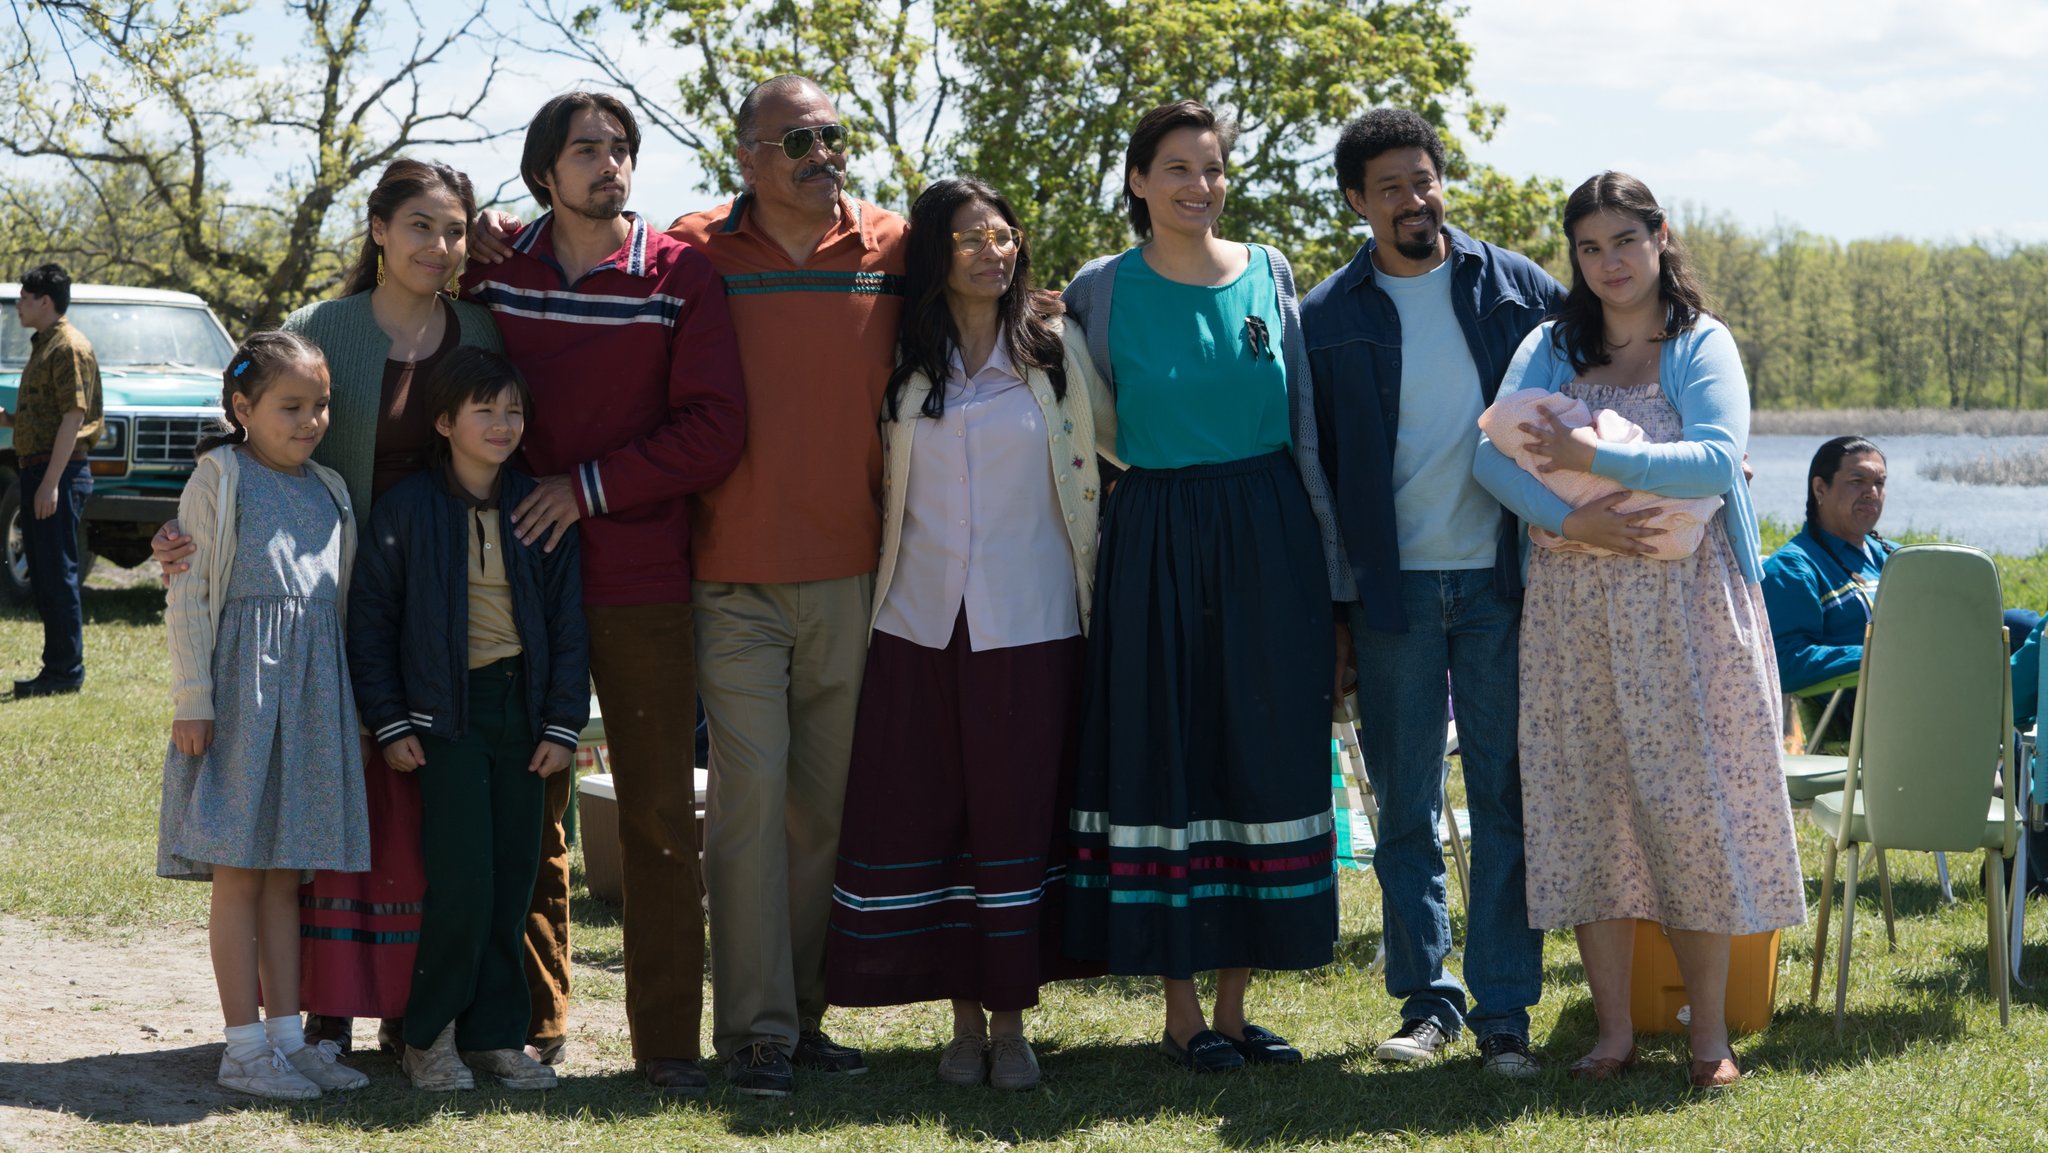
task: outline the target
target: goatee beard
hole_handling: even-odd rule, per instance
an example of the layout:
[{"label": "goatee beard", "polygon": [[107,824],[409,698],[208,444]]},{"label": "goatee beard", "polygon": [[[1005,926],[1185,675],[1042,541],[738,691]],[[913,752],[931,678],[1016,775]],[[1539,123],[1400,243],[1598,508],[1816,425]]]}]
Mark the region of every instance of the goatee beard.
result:
[{"label": "goatee beard", "polygon": [[1438,253],[1437,237],[1433,235],[1427,240],[1419,240],[1397,239],[1394,246],[1399,253],[1409,260],[1424,260]]}]

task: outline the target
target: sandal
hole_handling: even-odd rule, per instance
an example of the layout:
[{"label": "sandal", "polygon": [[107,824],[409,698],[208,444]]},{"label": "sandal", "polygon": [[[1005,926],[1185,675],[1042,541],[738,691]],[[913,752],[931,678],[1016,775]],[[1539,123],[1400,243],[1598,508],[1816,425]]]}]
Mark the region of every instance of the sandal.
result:
[{"label": "sandal", "polygon": [[1632,1044],[1628,1052],[1621,1058],[1602,1057],[1596,1058],[1589,1055],[1573,1062],[1567,1069],[1568,1076],[1574,1080],[1597,1082],[1615,1079],[1631,1071],[1636,1063],[1639,1055],[1637,1047]]},{"label": "sandal", "polygon": [[1243,1026],[1241,1039],[1224,1037],[1248,1064],[1264,1064],[1289,1065],[1301,1063],[1304,1055],[1284,1038],[1260,1026],[1248,1022]]},{"label": "sandal", "polygon": [[1730,1057],[1721,1059],[1691,1060],[1688,1080],[1692,1087],[1710,1090],[1718,1090],[1730,1087],[1742,1078],[1742,1071],[1734,1059]]},{"label": "sandal", "polygon": [[1175,1042],[1170,1032],[1163,1032],[1160,1047],[1165,1056],[1187,1069],[1197,1073],[1227,1072],[1242,1069],[1245,1059],[1229,1039],[1212,1030],[1205,1029],[1193,1035],[1185,1048]]}]

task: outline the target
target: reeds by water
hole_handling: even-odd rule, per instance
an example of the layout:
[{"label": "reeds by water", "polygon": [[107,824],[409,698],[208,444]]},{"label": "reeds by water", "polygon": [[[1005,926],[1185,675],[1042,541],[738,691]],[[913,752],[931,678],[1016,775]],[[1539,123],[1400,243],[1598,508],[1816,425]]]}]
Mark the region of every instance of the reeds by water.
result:
[{"label": "reeds by water", "polygon": [[[1920,409],[1757,410],[1752,413],[1751,430],[1752,435],[1809,435],[1824,438],[1845,435],[1881,436],[1888,435],[2032,436],[2048,435],[2048,410],[1966,410]],[[2048,483],[2037,481],[2008,483]]]},{"label": "reeds by water", "polygon": [[2048,486],[2048,447],[2014,448],[2007,452],[1987,451],[1970,458],[1952,458],[1931,460],[1921,465],[1920,474],[1930,479],[1976,485]]}]

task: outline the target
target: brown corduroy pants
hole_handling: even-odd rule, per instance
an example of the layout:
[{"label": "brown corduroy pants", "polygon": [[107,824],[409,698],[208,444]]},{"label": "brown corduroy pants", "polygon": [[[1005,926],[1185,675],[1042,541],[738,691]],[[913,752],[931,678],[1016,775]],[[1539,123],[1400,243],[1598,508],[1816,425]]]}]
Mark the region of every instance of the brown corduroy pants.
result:
[{"label": "brown corduroy pants", "polygon": [[[618,804],[623,882],[623,921],[627,1016],[635,1060],[700,1057],[705,933],[694,805],[695,661],[691,605],[686,603],[625,606],[586,606],[592,676],[604,715],[609,760]],[[532,1036],[547,1041],[565,1033],[568,983],[567,862],[559,826],[568,790],[558,798],[551,786],[544,857],[528,929],[528,976],[533,999]]]}]

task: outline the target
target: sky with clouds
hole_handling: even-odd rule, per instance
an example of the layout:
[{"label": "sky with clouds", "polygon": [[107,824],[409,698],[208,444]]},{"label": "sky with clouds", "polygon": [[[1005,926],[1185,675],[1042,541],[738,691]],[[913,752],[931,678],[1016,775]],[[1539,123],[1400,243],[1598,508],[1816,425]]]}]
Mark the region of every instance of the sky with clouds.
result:
[{"label": "sky with clouds", "polygon": [[[1933,240],[2048,238],[2048,0],[1576,0],[1566,5],[1517,0],[1468,0],[1461,33],[1474,50],[1473,80],[1480,99],[1506,105],[1507,116],[1494,139],[1474,145],[1472,155],[1518,176],[1541,174],[1573,183],[1606,167],[1642,177],[1666,204],[1690,204],[1761,230],[1782,223],[1844,239],[1897,235]],[[659,221],[703,205],[702,174],[679,146],[651,137],[642,154],[634,204]],[[484,111],[493,126],[517,126],[544,93],[580,78],[571,64],[524,57]],[[470,171],[483,191],[516,174],[517,138],[485,147],[441,150],[441,157]],[[240,24],[255,34],[258,59],[285,59],[297,46],[297,31],[272,0],[260,0]],[[473,87],[484,58],[474,51],[432,74],[431,90],[445,99]],[[612,37],[617,56],[641,77],[659,77],[667,50]],[[531,23],[512,0],[490,0],[490,19],[508,29]],[[382,39],[394,45],[412,40],[401,8],[391,11]],[[268,183],[254,170],[238,184]]]},{"label": "sky with clouds", "polygon": [[1470,0],[1462,32],[1475,51],[1474,83],[1482,99],[1506,104],[1508,116],[1494,139],[1474,149],[1476,157],[1516,174],[1547,173],[1572,184],[1606,167],[1640,176],[1666,202],[1687,201],[1761,229],[1780,222],[1844,239],[1890,235],[1935,239],[1997,238],[2048,241],[2048,5],[2041,0],[1575,0],[1567,6],[1517,0]]}]

